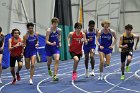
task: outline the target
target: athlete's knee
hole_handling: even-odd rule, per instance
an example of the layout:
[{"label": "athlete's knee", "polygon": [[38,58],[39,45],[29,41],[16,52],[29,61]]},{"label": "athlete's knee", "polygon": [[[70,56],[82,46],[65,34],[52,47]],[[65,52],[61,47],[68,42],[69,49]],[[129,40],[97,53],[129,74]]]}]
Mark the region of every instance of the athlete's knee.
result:
[{"label": "athlete's knee", "polygon": [[34,68],[35,67],[33,63],[31,66],[31,68]]},{"label": "athlete's knee", "polygon": [[131,62],[131,59],[127,59],[127,62]]},{"label": "athlete's knee", "polygon": [[0,68],[2,65],[2,63],[0,63]]},{"label": "athlete's knee", "polygon": [[17,67],[22,68],[22,64],[21,64]]},{"label": "athlete's knee", "polygon": [[28,65],[24,66],[27,68],[25,69],[30,69],[30,66]]},{"label": "athlete's knee", "polygon": [[76,56],[74,56],[74,61],[79,62],[79,58]]}]

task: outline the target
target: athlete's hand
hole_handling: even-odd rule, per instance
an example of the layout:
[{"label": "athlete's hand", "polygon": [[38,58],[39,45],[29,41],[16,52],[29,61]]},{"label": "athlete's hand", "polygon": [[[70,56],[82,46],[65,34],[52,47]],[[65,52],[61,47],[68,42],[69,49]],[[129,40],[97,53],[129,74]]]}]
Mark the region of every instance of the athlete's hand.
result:
[{"label": "athlete's hand", "polygon": [[93,39],[94,38],[89,38],[89,41],[92,41]]},{"label": "athlete's hand", "polygon": [[3,46],[2,48],[1,46],[0,51],[3,50]]},{"label": "athlete's hand", "polygon": [[123,48],[127,48],[128,46],[126,43],[124,46],[123,44]]},{"label": "athlete's hand", "polygon": [[61,47],[62,46],[60,41],[59,43],[59,47]]},{"label": "athlete's hand", "polygon": [[135,46],[135,50],[137,50],[137,46]]},{"label": "athlete's hand", "polygon": [[68,44],[68,47],[70,47],[70,44]]},{"label": "athlete's hand", "polygon": [[53,41],[52,46],[55,46],[56,44],[56,42],[54,42]]},{"label": "athlete's hand", "polygon": [[113,49],[113,46],[109,46],[110,49]]},{"label": "athlete's hand", "polygon": [[84,38],[83,38],[79,41],[84,42],[85,42]]},{"label": "athlete's hand", "polygon": [[38,42],[35,46],[36,47],[38,48],[39,46]]},{"label": "athlete's hand", "polygon": [[103,46],[99,46],[99,47],[101,50],[105,48]]}]

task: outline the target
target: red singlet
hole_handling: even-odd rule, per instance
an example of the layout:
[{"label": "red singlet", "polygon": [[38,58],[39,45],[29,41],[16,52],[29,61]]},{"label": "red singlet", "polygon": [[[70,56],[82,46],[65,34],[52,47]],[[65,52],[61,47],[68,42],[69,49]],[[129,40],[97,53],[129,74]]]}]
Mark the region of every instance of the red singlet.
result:
[{"label": "red singlet", "polygon": [[81,42],[81,40],[83,37],[83,35],[81,31],[78,37],[76,34],[76,32],[74,32],[72,36],[72,42],[71,42],[69,50],[70,52],[74,52],[76,54],[82,54],[82,48],[83,42]]},{"label": "red singlet", "polygon": [[[19,47],[13,48],[10,52],[10,56],[15,57],[20,56],[22,52],[22,47],[20,45]],[[20,37],[19,39],[18,37],[18,42],[15,42],[13,37],[12,36],[11,41],[12,46],[16,45],[17,43],[22,42]]]}]

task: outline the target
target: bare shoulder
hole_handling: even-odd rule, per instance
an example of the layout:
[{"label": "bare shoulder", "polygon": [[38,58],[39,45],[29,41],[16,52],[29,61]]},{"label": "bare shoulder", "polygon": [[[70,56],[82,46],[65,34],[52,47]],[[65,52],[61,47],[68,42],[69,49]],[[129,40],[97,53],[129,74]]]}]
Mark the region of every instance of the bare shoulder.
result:
[{"label": "bare shoulder", "polygon": [[62,31],[62,29],[60,28],[58,28],[58,31]]}]

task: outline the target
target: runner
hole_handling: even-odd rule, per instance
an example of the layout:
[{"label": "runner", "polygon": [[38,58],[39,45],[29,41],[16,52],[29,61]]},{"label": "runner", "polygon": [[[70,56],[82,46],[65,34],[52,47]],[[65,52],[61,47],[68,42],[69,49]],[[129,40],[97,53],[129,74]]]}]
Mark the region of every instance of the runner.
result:
[{"label": "runner", "polygon": [[33,79],[32,81],[33,78],[35,66],[36,57],[37,51],[36,47],[37,49],[38,45],[38,42],[39,44],[38,39],[38,33],[37,32],[35,33],[33,29],[34,29],[34,24],[32,23],[27,23],[27,28],[28,30],[26,34],[24,35],[23,39],[24,45],[25,43],[24,55],[25,59],[25,63],[26,69],[30,69],[30,75],[29,84],[32,85],[33,83]]},{"label": "runner", "polygon": [[[105,61],[104,63],[104,58],[106,58],[106,64],[109,65],[110,63],[111,55],[113,48],[116,43],[116,38],[117,40],[115,32],[111,29],[109,28],[110,26],[110,22],[107,20],[106,20],[102,22],[103,29],[98,32],[97,39],[96,41],[99,49],[98,52],[99,50],[100,62],[100,66],[99,67],[100,71],[100,75],[98,79],[101,80],[103,79],[103,69],[104,65]],[[100,38],[100,42],[99,44],[99,40]],[[114,42],[113,40],[114,37]]]},{"label": "runner", "polygon": [[88,77],[89,77],[88,68],[89,57],[90,57],[91,69],[92,69],[91,74],[91,76],[95,76],[94,69],[95,61],[94,57],[96,45],[95,41],[96,37],[97,31],[95,28],[95,23],[92,19],[91,21],[90,19],[89,24],[88,26],[90,27],[86,30],[84,30],[85,35],[86,33],[86,38],[88,42],[87,46],[85,43],[83,49],[84,49],[85,59],[85,69],[86,67],[85,76]]},{"label": "runner", "polygon": [[2,28],[0,26],[0,84],[2,84],[1,73],[2,75],[2,60],[3,56],[4,44],[4,34],[2,32]]},{"label": "runner", "polygon": [[126,58],[127,56],[126,70],[126,72],[129,72],[130,70],[130,66],[129,66],[131,62],[133,54],[134,39],[137,39],[135,47],[135,51],[137,49],[137,45],[139,41],[139,36],[136,35],[132,33],[133,26],[130,24],[129,24],[125,26],[125,31],[121,37],[120,38],[119,46],[121,49],[121,68],[122,74],[120,79],[123,80],[125,79],[124,70],[125,72],[125,64]]},{"label": "runner", "polygon": [[[12,85],[13,84],[17,83],[16,82],[16,80],[20,81],[21,78],[20,77],[19,73],[22,68],[23,62],[23,51],[24,47],[22,41],[23,40],[19,37],[20,35],[20,31],[17,29],[13,29],[11,35],[13,36],[9,39],[9,43],[10,57],[10,63],[11,73],[13,77]],[[15,64],[17,60],[18,64],[18,68],[16,74],[15,73]],[[16,77],[17,75],[17,79]]]},{"label": "runner", "polygon": [[[61,29],[57,27],[59,22],[58,18],[53,18],[51,21],[52,24],[50,28],[47,29],[46,36],[46,48],[45,46],[47,57],[47,62],[48,60],[47,64],[48,68],[48,72],[50,76],[53,76],[53,81],[57,81],[59,80],[58,75],[57,77],[59,63],[60,53],[59,47],[61,47]],[[50,67],[52,62],[52,55],[55,61],[54,68],[54,74],[52,74],[52,71]]]},{"label": "runner", "polygon": [[[85,32],[84,34],[81,30],[82,28],[82,24],[80,23],[75,23],[75,27],[74,25],[75,31],[69,33],[68,37],[68,41],[69,51],[71,55],[74,60],[73,70],[72,79],[73,80],[75,81],[77,78],[77,72],[76,72],[78,64],[80,60],[80,58],[82,55],[82,46],[84,41],[87,45],[86,37]],[[70,41],[71,39],[71,43]]]}]

